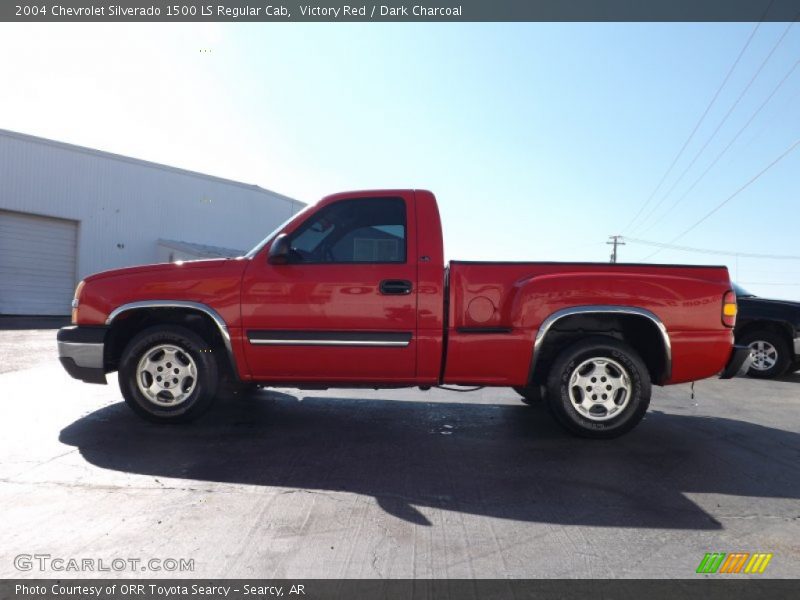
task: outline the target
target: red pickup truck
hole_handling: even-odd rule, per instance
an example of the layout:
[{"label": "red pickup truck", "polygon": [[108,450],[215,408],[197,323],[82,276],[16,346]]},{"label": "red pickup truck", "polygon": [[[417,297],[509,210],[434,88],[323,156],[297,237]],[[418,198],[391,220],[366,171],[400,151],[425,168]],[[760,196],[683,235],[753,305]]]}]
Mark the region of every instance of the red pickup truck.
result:
[{"label": "red pickup truck", "polygon": [[443,384],[514,387],[528,402],[543,398],[559,423],[573,433],[591,437],[614,437],[632,429],[642,418],[650,402],[651,386],[694,381],[720,373],[726,378],[742,370],[749,350],[732,345],[737,302],[726,267],[534,262],[444,262],[440,217],[433,193],[417,190],[382,190],[335,194],[298,213],[244,257],[131,267],[92,275],[78,285],[73,303],[73,326],[58,331],[59,358],[70,375],[87,382],[105,383],[105,373],[117,370],[124,401],[141,417],[160,422],[186,421],[201,414],[213,401],[221,381],[302,388],[437,386]]}]

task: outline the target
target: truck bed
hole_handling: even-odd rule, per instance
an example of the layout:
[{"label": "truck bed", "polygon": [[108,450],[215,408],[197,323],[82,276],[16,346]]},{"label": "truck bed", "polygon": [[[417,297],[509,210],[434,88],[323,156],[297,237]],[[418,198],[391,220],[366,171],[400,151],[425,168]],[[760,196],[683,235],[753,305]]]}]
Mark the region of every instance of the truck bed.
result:
[{"label": "truck bed", "polygon": [[[447,315],[447,353],[443,379],[451,383],[480,384],[497,381],[498,373],[506,385],[524,385],[529,374],[537,332],[547,317],[566,307],[599,306],[639,307],[653,313],[663,322],[669,324],[668,333],[673,352],[678,356],[667,383],[690,381],[709,376],[708,360],[695,361],[696,356],[718,356],[722,370],[731,344],[731,332],[720,321],[721,297],[730,288],[728,269],[723,266],[540,262],[491,262],[451,261],[448,268]],[[480,344],[481,352],[474,352],[475,344]]]}]

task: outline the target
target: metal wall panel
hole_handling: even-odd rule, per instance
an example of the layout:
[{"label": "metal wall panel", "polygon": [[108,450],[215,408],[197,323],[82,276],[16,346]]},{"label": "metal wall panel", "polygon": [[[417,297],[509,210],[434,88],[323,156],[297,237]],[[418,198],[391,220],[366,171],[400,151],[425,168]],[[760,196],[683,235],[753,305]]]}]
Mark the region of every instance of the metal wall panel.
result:
[{"label": "metal wall panel", "polygon": [[[262,188],[175,168],[12,132],[0,130],[0,209],[75,221],[80,223],[73,286],[79,279],[92,273],[119,267],[159,262],[158,239],[165,239],[232,248],[250,248],[280,224],[303,207],[303,203]],[[0,286],[6,284],[8,275],[0,274]]]}]

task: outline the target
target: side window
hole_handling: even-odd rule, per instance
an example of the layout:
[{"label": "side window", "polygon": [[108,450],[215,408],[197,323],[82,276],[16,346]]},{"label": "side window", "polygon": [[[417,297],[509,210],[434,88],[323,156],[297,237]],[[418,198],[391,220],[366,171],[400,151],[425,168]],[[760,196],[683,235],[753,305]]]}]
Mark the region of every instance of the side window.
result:
[{"label": "side window", "polygon": [[377,198],[371,199],[344,200],[331,205],[312,217],[292,235],[290,243],[293,253],[293,261],[303,263],[404,263],[406,259],[406,213],[405,202],[399,198]]}]

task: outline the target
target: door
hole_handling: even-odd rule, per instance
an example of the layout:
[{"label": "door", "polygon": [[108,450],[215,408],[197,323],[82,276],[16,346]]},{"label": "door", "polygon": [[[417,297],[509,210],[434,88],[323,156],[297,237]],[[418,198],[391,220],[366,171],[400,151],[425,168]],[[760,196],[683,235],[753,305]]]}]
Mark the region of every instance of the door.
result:
[{"label": "door", "polygon": [[244,276],[242,291],[242,318],[245,355],[254,378],[275,381],[332,383],[341,382],[411,383],[416,375],[416,316],[417,308],[415,238],[413,193],[403,197],[362,197],[338,199],[320,207],[287,235],[290,251],[288,264],[269,264],[266,250],[253,258]]},{"label": "door", "polygon": [[33,315],[70,315],[72,297],[76,283],[77,222],[28,214],[0,210],[0,314]]}]

